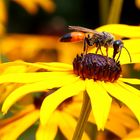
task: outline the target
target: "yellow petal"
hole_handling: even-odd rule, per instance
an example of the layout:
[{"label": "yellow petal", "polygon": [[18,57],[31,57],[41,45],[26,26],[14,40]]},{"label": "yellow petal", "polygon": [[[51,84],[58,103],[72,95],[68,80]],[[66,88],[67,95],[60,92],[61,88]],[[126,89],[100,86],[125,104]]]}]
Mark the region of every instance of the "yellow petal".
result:
[{"label": "yellow petal", "polygon": [[[66,138],[71,140],[73,136],[76,126],[77,122],[71,115],[68,115],[68,114],[64,112],[60,112],[58,116],[58,124],[61,131]],[[82,139],[85,140],[90,140],[87,134],[84,132],[83,135]]]},{"label": "yellow petal", "polygon": [[54,79],[52,80],[57,79],[59,79],[64,77],[68,75],[68,73],[66,72],[36,72],[32,73],[16,73],[8,74],[0,75],[0,83],[10,82],[23,83],[30,83],[39,81],[47,79]]},{"label": "yellow petal", "polygon": [[132,62],[130,62],[130,58],[129,57],[127,53],[127,55],[125,54],[126,55],[122,54],[119,59],[120,61],[121,66],[123,64],[137,63],[139,63],[140,61],[140,56],[139,58],[140,54],[137,54],[131,55]]},{"label": "yellow petal", "polygon": [[35,14],[37,11],[37,6],[34,0],[29,0],[31,1],[25,0],[14,0],[15,2],[22,6],[25,10],[31,14]]},{"label": "yellow petal", "polygon": [[114,121],[111,123],[117,122],[121,124],[121,125],[127,129],[128,128],[131,130],[137,128],[138,127],[138,123],[135,118],[126,114],[122,112],[121,111],[121,107],[120,110],[115,112],[115,107],[114,109],[114,113],[111,112],[109,118],[111,119],[108,119]]},{"label": "yellow petal", "polygon": [[118,100],[119,100],[128,106],[132,111],[135,115],[139,122],[140,122],[140,108],[139,110],[140,102],[140,96],[137,95],[132,92],[129,91],[124,88],[116,83],[102,83],[104,87],[109,93],[110,95],[114,97]]},{"label": "yellow petal", "polygon": [[[140,39],[131,39],[127,40],[123,40],[124,45],[128,50],[130,53],[130,54],[139,53],[140,52],[140,48],[138,47],[140,43]],[[125,50],[124,49],[124,51],[125,51]]]},{"label": "yellow petal", "polygon": [[127,132],[127,131],[123,125],[118,122],[113,121],[110,119],[111,120],[107,121],[105,128],[112,132],[121,138],[125,136],[126,136]]},{"label": "yellow petal", "polygon": [[112,99],[107,93],[105,89],[104,90],[101,84],[101,82],[95,82],[92,80],[86,80],[86,89],[90,98],[92,107],[92,109],[94,116],[98,129],[99,131],[100,129],[104,130],[105,124],[107,120],[109,113],[111,105]]},{"label": "yellow petal", "polygon": [[39,127],[36,133],[36,140],[54,140],[57,133],[58,128],[57,123],[58,120],[57,117],[56,113],[54,112],[52,117],[50,118],[48,122],[45,126],[41,125]]},{"label": "yellow petal", "polygon": [[[140,52],[140,47],[138,47],[140,43],[140,39],[132,39],[128,40],[125,40],[123,41],[124,43],[125,48],[126,47],[130,54],[132,59],[132,63],[136,63],[140,62],[140,56],[139,58]],[[124,49],[122,49],[122,54],[121,52],[120,60],[121,64],[125,64],[130,63],[130,61],[129,56],[126,50]]]},{"label": "yellow petal", "polygon": [[27,129],[36,122],[39,118],[39,111],[37,110],[34,111],[29,113],[18,120],[10,124],[8,124],[4,127],[0,129],[0,136],[2,140],[8,140],[6,139],[11,140],[15,140]]},{"label": "yellow petal", "polygon": [[134,37],[140,37],[140,26],[133,26],[122,24],[107,24],[109,25],[105,25],[100,27],[95,30],[100,31],[105,31],[109,32],[113,34],[120,35],[120,36],[133,38]]},{"label": "yellow petal", "polygon": [[72,65],[70,64],[58,62],[52,62],[48,63],[37,63],[43,65],[44,67],[45,65],[47,69],[47,66],[49,70],[50,66],[52,68],[62,69],[66,69],[67,70],[72,69]]},{"label": "yellow petal", "polygon": [[[74,102],[64,108],[63,109],[64,112],[66,112],[71,115],[77,118],[79,117],[81,110],[82,105],[82,101],[80,102],[76,102],[72,101]],[[75,114],[75,112],[76,112],[76,113]]]},{"label": "yellow petal", "polygon": [[7,15],[5,2],[6,1],[2,0],[0,2],[0,10],[1,8],[0,13],[0,23],[6,23],[7,19]]},{"label": "yellow petal", "polygon": [[53,80],[50,80],[49,78],[43,81],[30,84],[27,84],[20,87],[15,90],[8,96],[4,102],[2,107],[2,111],[4,114],[7,113],[8,110],[13,104],[24,96],[32,92],[43,91],[47,89],[50,89],[63,86],[64,85],[66,85],[77,80],[77,77],[66,77],[62,78],[61,76],[61,78]]},{"label": "yellow petal", "polygon": [[46,69],[48,71],[65,71],[72,70],[72,65],[64,63],[56,62],[42,63],[44,62],[32,63],[26,62],[19,60],[17,61],[9,62],[0,64],[0,70],[3,69],[5,69],[10,66],[15,66],[19,65],[28,66],[40,68]]},{"label": "yellow petal", "polygon": [[127,136],[122,139],[123,140],[140,140],[140,128],[136,129],[130,132]]},{"label": "yellow petal", "polygon": [[135,0],[135,5],[138,6],[136,7],[140,9],[140,0]]},{"label": "yellow petal", "polygon": [[6,119],[1,120],[0,123],[0,128],[5,125],[9,125],[8,124],[13,122],[19,119],[20,118],[21,118],[29,113],[34,111],[35,110],[35,106],[32,104],[25,107],[25,108],[16,114],[13,115],[13,116]]},{"label": "yellow petal", "polygon": [[27,68],[26,67],[22,65],[17,65],[19,66],[10,66],[6,68],[2,74],[16,73],[23,73],[27,71]]},{"label": "yellow petal", "polygon": [[45,10],[49,12],[53,12],[55,9],[55,5],[53,1],[51,0],[36,0],[37,3]]},{"label": "yellow petal", "polygon": [[140,96],[140,90],[137,89],[131,86],[120,81],[116,82],[123,87],[121,88],[123,88],[129,91],[130,92],[131,92],[137,96]]},{"label": "yellow petal", "polygon": [[140,83],[140,79],[132,78],[119,78],[119,80],[127,83],[132,84],[139,85]]},{"label": "yellow petal", "polygon": [[85,86],[84,81],[80,80],[79,81],[72,83],[57,90],[57,91],[50,95],[45,98],[42,104],[40,113],[40,117],[41,123],[42,125],[46,125],[50,117],[55,109],[66,99],[72,96],[79,94],[79,93],[84,91],[85,90]]}]

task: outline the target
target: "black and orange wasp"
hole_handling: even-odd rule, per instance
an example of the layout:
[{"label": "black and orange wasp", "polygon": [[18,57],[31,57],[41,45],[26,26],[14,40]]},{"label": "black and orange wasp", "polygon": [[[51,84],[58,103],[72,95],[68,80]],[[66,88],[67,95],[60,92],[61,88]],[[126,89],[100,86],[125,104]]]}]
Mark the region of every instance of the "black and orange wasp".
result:
[{"label": "black and orange wasp", "polygon": [[60,41],[63,42],[73,42],[84,41],[84,47],[83,52],[86,53],[87,53],[89,47],[91,46],[95,46],[97,48],[95,53],[97,53],[100,49],[102,56],[103,54],[101,48],[103,45],[106,49],[106,56],[108,56],[108,49],[109,47],[113,47],[114,51],[113,52],[113,59],[115,59],[116,55],[119,53],[118,57],[116,61],[118,61],[119,58],[123,47],[124,48],[125,48],[128,54],[130,58],[130,63],[131,61],[131,57],[129,52],[124,46],[123,41],[121,40],[115,40],[113,35],[111,33],[105,32],[99,32],[95,30],[89,29],[84,27],[76,26],[68,26],[68,29],[72,31],[72,32],[65,34],[61,37]]}]

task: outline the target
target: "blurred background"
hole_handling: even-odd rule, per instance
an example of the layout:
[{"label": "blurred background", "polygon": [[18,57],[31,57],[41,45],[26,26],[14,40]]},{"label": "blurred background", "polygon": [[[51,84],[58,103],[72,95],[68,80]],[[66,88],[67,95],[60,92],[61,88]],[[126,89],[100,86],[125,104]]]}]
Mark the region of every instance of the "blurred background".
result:
[{"label": "blurred background", "polygon": [[[20,59],[31,62],[42,61],[59,61],[71,63],[72,59],[77,52],[81,51],[81,48],[78,43],[67,43],[67,45],[59,42],[59,37],[66,33],[67,25],[76,25],[94,29],[102,25],[109,23],[119,23],[133,25],[139,25],[140,21],[140,14],[139,7],[140,9],[140,4],[139,0],[121,0],[117,1],[113,0],[67,0],[29,0],[0,0],[0,33],[1,37],[0,44],[0,52],[2,57],[2,61],[11,61],[15,60]],[[119,11],[115,21],[111,20],[112,3],[116,2],[116,11]],[[69,57],[65,56],[69,55]]]}]

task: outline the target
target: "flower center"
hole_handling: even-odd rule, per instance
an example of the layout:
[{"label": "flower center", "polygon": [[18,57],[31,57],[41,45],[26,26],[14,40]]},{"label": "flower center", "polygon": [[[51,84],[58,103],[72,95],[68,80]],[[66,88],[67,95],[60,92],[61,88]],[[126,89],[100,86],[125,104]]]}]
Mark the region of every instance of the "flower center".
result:
[{"label": "flower center", "polygon": [[119,78],[122,71],[121,67],[119,62],[117,62],[113,59],[112,58],[103,56],[98,54],[89,53],[84,55],[82,53],[79,57],[79,55],[77,55],[73,62],[73,70],[75,74],[79,76],[83,79],[89,78],[87,79],[93,79],[94,81],[99,80],[99,81],[112,82],[116,81]]}]

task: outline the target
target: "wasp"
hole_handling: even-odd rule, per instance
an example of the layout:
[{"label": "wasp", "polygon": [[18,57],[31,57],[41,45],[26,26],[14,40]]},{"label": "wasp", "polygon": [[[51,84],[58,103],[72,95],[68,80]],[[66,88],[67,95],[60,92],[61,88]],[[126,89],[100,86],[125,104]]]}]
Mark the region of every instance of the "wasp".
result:
[{"label": "wasp", "polygon": [[113,52],[113,59],[115,59],[116,55],[119,53],[118,57],[116,61],[118,61],[119,58],[123,47],[124,48],[125,48],[128,54],[131,62],[131,57],[129,52],[124,46],[122,40],[115,40],[113,35],[111,33],[105,32],[99,32],[95,30],[89,29],[84,27],[76,26],[68,26],[68,29],[71,30],[72,30],[72,32],[65,34],[61,37],[60,41],[63,42],[73,42],[84,41],[84,45],[83,52],[86,54],[90,46],[95,46],[97,48],[95,53],[98,53],[99,49],[102,55],[103,55],[101,48],[103,45],[106,49],[106,56],[108,56],[108,49],[109,47],[113,47],[114,51]]}]

